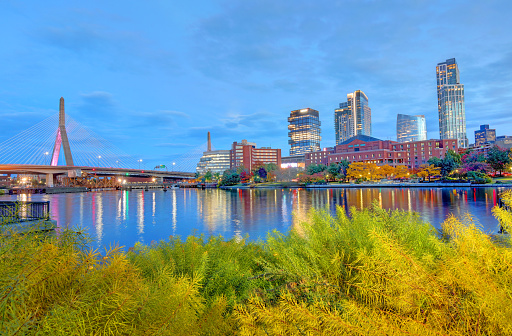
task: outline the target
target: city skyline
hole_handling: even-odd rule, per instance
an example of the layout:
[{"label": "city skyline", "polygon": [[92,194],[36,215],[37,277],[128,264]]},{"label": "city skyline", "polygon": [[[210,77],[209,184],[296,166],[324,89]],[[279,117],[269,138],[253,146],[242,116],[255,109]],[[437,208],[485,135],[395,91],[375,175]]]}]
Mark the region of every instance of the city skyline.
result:
[{"label": "city skyline", "polygon": [[370,136],[372,135],[371,112],[368,102],[368,98],[362,90],[357,90],[347,94],[347,101],[339,104],[339,108],[335,109],[334,114],[334,127],[336,139],[336,145],[349,139],[357,135],[365,135]]},{"label": "city skyline", "polygon": [[[368,3],[363,10],[356,1],[311,3],[299,1],[251,1],[235,4],[224,2],[199,2],[179,4],[156,3],[149,6],[116,2],[98,5],[57,1],[20,3],[5,0],[0,6],[4,36],[4,48],[0,51],[2,82],[0,86],[0,106],[5,128],[1,139],[6,140],[58,111],[57,99],[62,96],[66,99],[66,113],[132,155],[140,155],[148,165],[168,163],[180,155],[205,143],[204,134],[210,129],[217,149],[228,149],[233,139],[248,138],[262,146],[288,150],[286,120],[290,111],[300,106],[308,106],[319,111],[323,130],[322,146],[335,145],[333,110],[347,93],[359,88],[370,97],[372,112],[372,137],[394,139],[393,125],[397,114],[425,115],[428,126],[428,138],[438,138],[436,93],[433,67],[440,61],[455,57],[462,73],[465,87],[467,134],[471,135],[482,124],[490,124],[498,135],[510,135],[512,128],[511,98],[512,78],[512,39],[507,33],[512,27],[505,15],[512,6],[504,1],[488,5],[476,2],[426,3]],[[349,43],[340,43],[340,36],[353,35]],[[313,14],[323,19],[313,24],[309,18]],[[343,13],[347,20],[342,23],[335,19]]]}]

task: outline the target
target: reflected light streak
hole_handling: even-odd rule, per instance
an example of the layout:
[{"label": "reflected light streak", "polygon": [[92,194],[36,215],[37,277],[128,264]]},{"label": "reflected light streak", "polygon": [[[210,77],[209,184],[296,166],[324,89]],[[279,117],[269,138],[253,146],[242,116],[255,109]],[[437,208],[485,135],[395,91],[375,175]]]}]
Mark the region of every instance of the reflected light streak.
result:
[{"label": "reflected light streak", "polygon": [[177,209],[176,190],[174,189],[172,189],[172,231],[173,237],[176,233],[177,221]]},{"label": "reflected light streak", "polygon": [[137,198],[138,198],[137,211],[137,231],[140,236],[144,231],[144,192],[139,192]]},{"label": "reflected light streak", "polygon": [[98,238],[98,242],[100,245],[103,237],[103,203],[102,194],[103,193],[99,192],[94,195],[97,200],[96,224],[96,234]]}]

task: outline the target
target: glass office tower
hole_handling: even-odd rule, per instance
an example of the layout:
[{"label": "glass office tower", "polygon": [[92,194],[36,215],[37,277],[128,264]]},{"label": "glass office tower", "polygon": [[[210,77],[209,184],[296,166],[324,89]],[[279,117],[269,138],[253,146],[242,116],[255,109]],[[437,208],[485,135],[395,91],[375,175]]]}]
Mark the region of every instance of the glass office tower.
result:
[{"label": "glass office tower", "polygon": [[397,114],[397,141],[401,142],[420,141],[427,140],[426,120],[424,115],[413,115]]},{"label": "glass office tower", "polygon": [[336,145],[358,134],[371,136],[371,110],[368,104],[368,97],[360,90],[355,91],[355,92],[347,94],[347,102],[340,103],[339,109],[335,109],[335,119],[334,123],[335,125]]},{"label": "glass office tower", "polygon": [[289,124],[288,127],[290,140],[287,142],[291,145],[290,156],[299,155],[320,150],[321,132],[320,128],[321,124],[319,117],[319,112],[310,108],[291,111],[290,116],[288,119]]},{"label": "glass office tower", "polygon": [[464,98],[464,85],[460,83],[459,70],[454,57],[438,64],[436,68],[439,122],[440,139],[457,139],[459,147],[467,148],[468,142],[466,131],[465,107]]},{"label": "glass office tower", "polygon": [[484,125],[480,125],[480,130],[475,131],[475,146],[479,146],[484,144],[487,143],[494,143],[496,140],[496,130],[494,129],[490,129],[488,124]]}]

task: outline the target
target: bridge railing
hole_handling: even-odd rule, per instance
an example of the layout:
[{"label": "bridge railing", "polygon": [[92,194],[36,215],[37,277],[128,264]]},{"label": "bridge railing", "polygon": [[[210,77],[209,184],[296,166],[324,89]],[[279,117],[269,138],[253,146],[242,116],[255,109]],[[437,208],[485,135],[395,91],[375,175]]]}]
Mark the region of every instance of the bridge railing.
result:
[{"label": "bridge railing", "polygon": [[50,202],[33,202],[11,201],[0,201],[0,223],[5,224],[12,223],[35,220],[46,220],[50,219]]}]

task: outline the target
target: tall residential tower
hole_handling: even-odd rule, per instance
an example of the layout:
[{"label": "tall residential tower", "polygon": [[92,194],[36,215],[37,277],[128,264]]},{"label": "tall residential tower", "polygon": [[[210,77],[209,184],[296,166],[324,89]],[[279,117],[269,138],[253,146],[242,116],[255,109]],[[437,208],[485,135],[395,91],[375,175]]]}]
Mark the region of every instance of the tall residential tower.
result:
[{"label": "tall residential tower", "polygon": [[413,115],[397,114],[397,141],[401,143],[404,142],[416,141],[420,141],[427,140],[426,121],[424,115]]},{"label": "tall residential tower", "polygon": [[321,124],[318,111],[310,108],[305,108],[303,109],[291,111],[290,116],[288,119],[289,124],[288,127],[290,140],[287,142],[291,145],[290,152],[290,156],[302,155],[306,153],[318,151],[320,150],[321,132],[320,128]]},{"label": "tall residential tower", "polygon": [[468,147],[468,141],[466,133],[465,103],[464,100],[464,85],[460,84],[459,71],[455,58],[452,58],[438,64],[436,68],[439,123],[440,139],[457,139],[459,147]]},{"label": "tall residential tower", "polygon": [[336,145],[356,135],[364,135],[371,136],[372,133],[371,128],[371,110],[368,104],[368,97],[360,90],[355,91],[355,92],[347,94],[347,102],[340,103],[339,108],[335,110],[335,125]]}]

